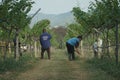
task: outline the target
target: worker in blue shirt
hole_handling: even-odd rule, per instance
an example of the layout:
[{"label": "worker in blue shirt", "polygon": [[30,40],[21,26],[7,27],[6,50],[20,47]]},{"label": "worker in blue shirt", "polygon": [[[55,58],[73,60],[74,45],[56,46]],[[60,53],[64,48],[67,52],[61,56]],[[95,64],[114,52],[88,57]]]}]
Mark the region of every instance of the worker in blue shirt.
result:
[{"label": "worker in blue shirt", "polygon": [[[80,36],[72,38],[68,40],[67,39],[66,45],[69,57],[70,62],[71,60],[75,60],[75,56],[74,51],[75,51],[79,54],[81,53],[78,51],[79,43],[82,39],[82,38],[81,34]],[[74,48],[75,48],[75,49],[74,50]]]},{"label": "worker in blue shirt", "polygon": [[44,57],[44,52],[47,51],[48,55],[48,59],[50,59],[50,49],[51,45],[50,40],[52,38],[50,34],[46,32],[46,29],[43,29],[43,33],[40,35],[40,39],[41,49],[41,59],[45,58]]}]

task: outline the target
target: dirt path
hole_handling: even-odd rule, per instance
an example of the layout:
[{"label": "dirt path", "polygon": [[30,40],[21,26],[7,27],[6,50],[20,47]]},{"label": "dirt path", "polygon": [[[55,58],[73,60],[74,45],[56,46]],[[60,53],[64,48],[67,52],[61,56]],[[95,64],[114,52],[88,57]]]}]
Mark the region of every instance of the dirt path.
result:
[{"label": "dirt path", "polygon": [[114,79],[102,71],[100,70],[95,70],[90,66],[89,65],[84,63],[84,59],[80,58],[75,61],[68,61],[67,56],[64,51],[60,50],[57,50],[57,52],[53,52],[52,57],[52,59],[51,60],[45,59],[38,61],[38,62],[34,67],[34,68],[25,72],[20,74],[16,79],[17,80],[116,80]]}]

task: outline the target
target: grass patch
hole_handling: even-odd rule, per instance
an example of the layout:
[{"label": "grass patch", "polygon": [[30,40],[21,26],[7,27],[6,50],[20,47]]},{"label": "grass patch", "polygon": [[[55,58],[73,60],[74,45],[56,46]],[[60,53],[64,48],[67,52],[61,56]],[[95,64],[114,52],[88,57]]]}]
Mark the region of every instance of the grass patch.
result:
[{"label": "grass patch", "polygon": [[23,72],[33,67],[31,66],[35,63],[36,63],[37,60],[29,55],[25,54],[20,58],[20,59],[16,61],[13,57],[10,57],[3,61],[4,60],[0,60],[0,80],[9,80],[7,79],[15,80],[11,78],[15,78],[15,76],[16,76],[21,72]]},{"label": "grass patch", "polygon": [[92,64],[93,67],[98,69],[98,68],[104,71],[108,74],[109,74],[117,79],[119,79],[120,78],[119,74],[120,76],[120,63],[117,65],[116,66],[115,59],[111,59],[107,58],[101,59],[94,58],[90,60],[87,60],[87,64],[88,63]]}]

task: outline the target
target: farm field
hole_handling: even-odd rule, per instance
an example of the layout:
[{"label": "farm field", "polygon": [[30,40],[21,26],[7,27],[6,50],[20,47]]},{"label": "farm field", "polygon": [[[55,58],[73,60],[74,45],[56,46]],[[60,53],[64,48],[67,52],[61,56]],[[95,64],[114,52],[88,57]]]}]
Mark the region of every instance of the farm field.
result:
[{"label": "farm field", "polygon": [[32,69],[25,71],[27,72],[21,73],[16,78],[16,80],[115,80],[114,78],[109,75],[108,75],[103,71],[99,69],[93,68],[92,65],[86,63],[86,60],[83,58],[78,57],[78,54],[76,57],[78,58],[74,61],[68,61],[67,55],[66,54],[64,50],[57,50],[52,53],[52,59],[50,60],[47,59],[47,56],[45,56],[45,59],[41,60],[39,58],[39,60],[34,66]]}]

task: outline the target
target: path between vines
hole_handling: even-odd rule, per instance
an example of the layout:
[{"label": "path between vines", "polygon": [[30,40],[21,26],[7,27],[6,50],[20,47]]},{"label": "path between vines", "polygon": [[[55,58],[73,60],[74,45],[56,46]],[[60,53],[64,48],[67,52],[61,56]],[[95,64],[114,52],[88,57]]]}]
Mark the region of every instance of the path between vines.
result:
[{"label": "path between vines", "polygon": [[52,55],[50,56],[52,56],[51,60],[48,60],[47,58],[47,54],[45,58],[46,59],[40,60],[40,58],[36,65],[35,63],[33,68],[24,72],[17,76],[16,80],[116,80],[114,79],[109,75],[99,69],[95,69],[91,66],[89,64],[85,64],[85,59],[83,58],[78,57],[78,54],[77,57],[78,59],[74,61],[68,61],[67,55],[65,51],[63,50],[58,50],[60,49],[52,51]]}]

